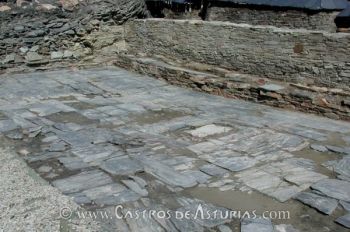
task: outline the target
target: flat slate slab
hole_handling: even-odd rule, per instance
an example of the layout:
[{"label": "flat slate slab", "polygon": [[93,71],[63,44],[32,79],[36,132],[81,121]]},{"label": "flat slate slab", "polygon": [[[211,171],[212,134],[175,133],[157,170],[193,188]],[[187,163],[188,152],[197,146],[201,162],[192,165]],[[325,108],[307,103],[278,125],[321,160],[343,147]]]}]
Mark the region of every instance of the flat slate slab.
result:
[{"label": "flat slate slab", "polygon": [[346,228],[350,228],[350,214],[346,214],[346,215],[340,217],[335,220],[335,222],[336,222],[346,227]]},{"label": "flat slate slab", "polygon": [[326,195],[332,198],[343,200],[349,202],[350,200],[350,182],[334,179],[324,179],[312,185],[311,188],[317,190]]},{"label": "flat slate slab", "polygon": [[219,126],[212,124],[208,125],[206,125],[198,128],[194,130],[188,131],[188,133],[195,137],[201,137],[199,138],[206,137],[212,135],[224,133],[229,131],[233,128],[227,127]]},{"label": "flat slate slab", "polygon": [[261,218],[251,219],[246,218],[241,221],[241,232],[274,232],[274,228],[272,224],[271,220]]},{"label": "flat slate slab", "polygon": [[100,167],[104,170],[111,174],[116,175],[130,175],[143,170],[143,168],[139,161],[131,159],[127,156],[120,156],[122,157],[117,157],[109,159],[103,162]]},{"label": "flat slate slab", "polygon": [[308,205],[316,209],[325,214],[329,215],[333,213],[333,212],[336,208],[338,204],[338,201],[334,199],[318,195],[313,193],[303,192],[296,196],[296,199],[302,202],[303,203]]},{"label": "flat slate slab", "polygon": [[92,170],[94,171],[90,171],[82,172],[76,175],[62,179],[57,180],[52,183],[53,185],[59,189],[64,193],[70,193],[81,192],[81,191],[97,187],[104,185],[113,183],[113,182],[112,178],[105,173],[98,170]]},{"label": "flat slate slab", "polygon": [[231,171],[235,171],[235,172],[244,170],[254,166],[255,165],[257,161],[254,159],[246,156],[242,157],[225,157],[215,158],[212,160],[208,160],[211,162],[216,165],[229,170]]},{"label": "flat slate slab", "polygon": [[170,167],[161,163],[158,161],[147,158],[141,158],[140,161],[143,165],[146,172],[152,175],[163,182],[172,186],[176,186],[186,188],[192,187],[198,184],[196,180],[193,176],[180,173],[174,170]]}]

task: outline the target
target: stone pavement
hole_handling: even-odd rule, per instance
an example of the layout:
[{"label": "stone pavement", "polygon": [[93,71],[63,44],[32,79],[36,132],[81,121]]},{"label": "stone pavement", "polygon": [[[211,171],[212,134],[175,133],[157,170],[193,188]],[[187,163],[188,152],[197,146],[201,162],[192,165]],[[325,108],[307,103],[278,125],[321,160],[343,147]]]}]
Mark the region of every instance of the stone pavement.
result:
[{"label": "stone pavement", "polygon": [[[218,231],[264,231],[346,231],[350,226],[350,123],[332,120],[294,112],[278,110],[270,107],[200,93],[172,86],[164,82],[113,67],[101,69],[70,70],[4,75],[0,76],[0,131],[32,168],[64,194],[69,196],[88,210],[111,213],[109,218],[99,218],[105,231]],[[269,219],[253,217],[263,215],[264,210],[281,210],[290,211],[290,219]],[[234,212],[248,212],[250,218],[231,217],[226,214]],[[120,205],[122,218],[113,217],[114,207]],[[136,219],[129,216],[141,211],[149,216]],[[170,217],[163,217],[155,212],[167,212]],[[177,216],[182,212],[190,217],[185,219]],[[198,210],[205,213],[203,218],[198,214]]]}]

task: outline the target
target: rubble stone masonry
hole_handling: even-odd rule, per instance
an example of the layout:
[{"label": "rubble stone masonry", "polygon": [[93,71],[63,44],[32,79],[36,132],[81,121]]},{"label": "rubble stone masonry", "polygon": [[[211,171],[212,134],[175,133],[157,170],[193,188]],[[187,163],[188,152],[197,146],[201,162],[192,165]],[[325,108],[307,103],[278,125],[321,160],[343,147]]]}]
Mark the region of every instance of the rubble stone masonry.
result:
[{"label": "rubble stone masonry", "polygon": [[303,84],[311,84],[319,86],[342,88],[347,89],[350,83],[350,34],[342,33],[330,33],[323,31],[314,31],[299,29],[287,29],[268,26],[256,26],[226,22],[212,22],[192,20],[178,20],[149,19],[145,20],[136,20],[128,23],[126,27],[126,41],[129,46],[129,52],[165,56],[181,63],[192,62],[203,63],[241,72],[282,81]]}]

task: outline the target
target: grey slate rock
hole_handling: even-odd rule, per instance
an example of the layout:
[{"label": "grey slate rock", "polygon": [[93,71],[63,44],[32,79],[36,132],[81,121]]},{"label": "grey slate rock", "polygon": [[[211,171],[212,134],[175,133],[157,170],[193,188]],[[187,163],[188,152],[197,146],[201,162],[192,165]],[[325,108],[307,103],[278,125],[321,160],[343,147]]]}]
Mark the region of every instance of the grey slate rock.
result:
[{"label": "grey slate rock", "polygon": [[43,60],[43,56],[39,55],[37,52],[33,52],[31,51],[27,53],[25,58],[27,58],[25,59],[29,62],[34,62],[38,61]]},{"label": "grey slate rock", "polygon": [[145,188],[141,187],[138,183],[132,180],[122,180],[122,183],[125,185],[131,190],[137,193],[138,194],[143,197],[148,196],[148,192]]},{"label": "grey slate rock", "polygon": [[98,170],[92,170],[94,171],[90,171],[82,172],[76,175],[68,177],[64,179],[60,179],[52,182],[52,184],[59,189],[64,193],[73,193],[82,191],[87,189],[94,188],[100,186],[109,184],[113,182],[113,181],[110,176]]},{"label": "grey slate rock", "polygon": [[56,141],[54,142],[50,145],[49,150],[51,152],[57,152],[64,151],[68,149],[68,144],[62,141]]},{"label": "grey slate rock", "polygon": [[341,201],[339,202],[346,211],[350,212],[350,202]]},{"label": "grey slate rock", "polygon": [[276,84],[266,84],[259,87],[262,89],[268,91],[278,91],[284,89],[284,87]]},{"label": "grey slate rock", "polygon": [[346,201],[350,201],[350,182],[334,179],[324,179],[312,185],[311,188],[317,190],[326,195],[333,198]]},{"label": "grey slate rock", "polygon": [[130,190],[124,190],[124,191],[111,195],[102,197],[95,200],[93,201],[97,204],[102,205],[117,205],[122,204],[127,202],[138,201],[136,200],[140,199],[140,195]]},{"label": "grey slate rock", "polygon": [[143,168],[139,163],[137,160],[133,160],[126,156],[120,156],[122,157],[117,157],[109,159],[105,161],[101,164],[101,168],[106,171],[114,175],[130,175],[143,170]]},{"label": "grey slate rock", "polygon": [[271,220],[261,218],[257,218],[253,219],[244,218],[241,222],[241,232],[274,232],[274,228],[272,224]]},{"label": "grey slate rock", "polygon": [[342,225],[347,228],[350,228],[350,213],[348,214],[347,214],[336,219],[335,222],[336,222]]},{"label": "grey slate rock", "polygon": [[229,172],[228,171],[215,165],[211,164],[206,164],[208,165],[204,165],[199,168],[202,172],[206,173],[212,176],[222,176]]},{"label": "grey slate rock", "polygon": [[338,201],[334,199],[321,196],[313,193],[303,192],[296,196],[296,199],[302,202],[303,203],[308,205],[316,209],[325,214],[330,215],[336,208],[338,204]]},{"label": "grey slate rock", "polygon": [[254,166],[256,164],[256,160],[252,158],[244,156],[245,157],[224,157],[216,158],[211,162],[214,164],[229,170],[231,171],[235,171],[235,172],[244,170]]},{"label": "grey slate rock", "polygon": [[328,145],[326,145],[327,149],[332,152],[341,154],[345,154],[349,155],[350,153],[350,149],[348,148],[334,146]]},{"label": "grey slate rock", "polygon": [[170,167],[161,163],[158,161],[146,158],[141,158],[140,161],[144,166],[145,171],[160,180],[172,186],[176,186],[186,188],[192,187],[196,185],[197,183],[196,179],[192,176],[186,175],[178,172],[174,170]]},{"label": "grey slate rock", "polygon": [[328,150],[325,146],[317,144],[311,144],[310,147],[312,149],[319,152],[327,152]]},{"label": "grey slate rock", "polygon": [[0,132],[5,132],[13,130],[17,128],[18,126],[11,120],[0,120]]},{"label": "grey slate rock", "polygon": [[334,167],[334,171],[340,175],[350,178],[350,156],[344,156],[343,158],[336,163]]}]

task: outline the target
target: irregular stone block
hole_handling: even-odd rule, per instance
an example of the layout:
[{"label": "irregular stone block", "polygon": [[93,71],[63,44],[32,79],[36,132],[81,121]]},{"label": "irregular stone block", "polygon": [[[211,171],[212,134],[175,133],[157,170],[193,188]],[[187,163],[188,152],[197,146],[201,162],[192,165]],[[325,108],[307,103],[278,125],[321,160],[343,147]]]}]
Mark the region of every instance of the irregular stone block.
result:
[{"label": "irregular stone block", "polygon": [[342,225],[347,228],[350,228],[350,214],[346,214],[346,215],[340,217],[335,220],[335,222],[336,222]]},{"label": "irregular stone block", "polygon": [[128,175],[133,174],[137,172],[139,172],[143,170],[143,168],[137,160],[133,160],[126,156],[120,156],[122,157],[117,157],[109,159],[105,161],[101,164],[101,168],[106,171],[114,175]]},{"label": "irregular stone block", "polygon": [[148,191],[144,188],[143,189],[140,185],[139,186],[137,182],[130,180],[122,180],[122,183],[126,185],[129,189],[144,197],[148,195]]},{"label": "irregular stone block", "polygon": [[146,158],[143,158],[139,160],[144,166],[146,172],[152,175],[158,179],[172,186],[177,186],[185,188],[194,187],[197,183],[195,178],[191,176],[180,173],[174,170],[170,167],[163,164],[155,160],[150,159]]},{"label": "irregular stone block", "polygon": [[212,135],[218,134],[225,133],[231,130],[233,128],[227,127],[219,126],[212,124],[204,126],[198,128],[194,130],[193,130],[186,132],[192,135],[192,136],[201,138],[206,137]]},{"label": "irregular stone block", "polygon": [[338,204],[338,201],[334,199],[325,197],[312,193],[302,192],[296,196],[296,199],[302,202],[303,203],[315,208],[321,212],[328,215],[332,214],[332,213],[336,208]]},{"label": "irregular stone block", "polygon": [[211,160],[208,160],[212,163],[216,165],[235,172],[244,170],[254,166],[256,164],[256,160],[249,157],[244,157],[240,156],[242,157],[225,157],[215,158]]},{"label": "irregular stone block", "polygon": [[55,180],[52,184],[59,189],[64,193],[71,193],[80,192],[87,189],[94,188],[100,186],[109,184],[113,182],[110,176],[102,172],[97,170],[92,170],[94,171],[90,171],[82,172],[76,175],[65,178],[66,179]]},{"label": "irregular stone block", "polygon": [[126,190],[126,189],[123,185],[116,183],[112,183],[112,184],[101,186],[94,188],[88,189],[83,191],[82,193],[86,195],[89,199],[94,200],[108,196],[114,195],[121,192]]},{"label": "irregular stone block", "polygon": [[326,195],[333,198],[346,201],[350,201],[350,182],[334,179],[324,179],[312,185],[311,188],[317,190]]},{"label": "irregular stone block", "polygon": [[217,166],[212,164],[206,164],[208,165],[204,165],[199,168],[202,172],[206,173],[212,176],[222,176],[229,172],[228,171]]},{"label": "irregular stone block", "polygon": [[252,219],[244,218],[241,222],[241,232],[258,232],[256,231],[263,232],[274,232],[274,228],[272,224],[271,220],[260,218]]}]

